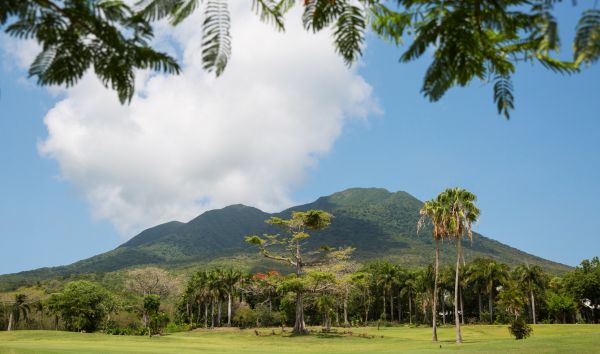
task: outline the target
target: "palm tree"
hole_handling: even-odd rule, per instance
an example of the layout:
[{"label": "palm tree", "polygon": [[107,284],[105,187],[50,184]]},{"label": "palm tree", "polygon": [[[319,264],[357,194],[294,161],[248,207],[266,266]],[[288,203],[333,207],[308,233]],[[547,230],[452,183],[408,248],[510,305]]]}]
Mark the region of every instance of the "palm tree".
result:
[{"label": "palm tree", "polygon": [[27,319],[30,309],[29,305],[27,302],[27,296],[24,294],[15,294],[15,300],[11,306],[10,305],[9,321],[7,330],[10,331],[17,325],[21,318]]},{"label": "palm tree", "polygon": [[432,309],[432,341],[436,342],[438,340],[437,335],[437,305],[438,293],[439,271],[439,242],[448,236],[445,223],[447,216],[448,209],[447,208],[448,205],[441,200],[440,195],[435,199],[425,202],[419,213],[421,216],[417,224],[417,232],[430,222],[433,228],[433,237],[436,243],[435,262],[435,275],[433,296]]},{"label": "palm tree", "polygon": [[498,263],[494,261],[489,261],[485,266],[483,270],[483,277],[485,281],[485,288],[488,293],[489,299],[489,316],[490,323],[493,323],[493,314],[494,292],[499,285],[506,284],[508,280],[509,273],[508,272],[509,270],[507,265],[502,263]]},{"label": "palm tree", "polygon": [[457,260],[456,263],[454,303],[455,308],[456,340],[457,343],[462,343],[462,337],[460,327],[460,321],[458,309],[459,299],[459,285],[460,263],[462,254],[461,245],[461,239],[465,234],[472,240],[472,226],[479,218],[480,212],[475,204],[476,200],[476,196],[472,193],[464,189],[458,188],[452,188],[446,190],[439,195],[437,199],[445,210],[443,214],[443,232],[456,241]]},{"label": "palm tree", "polygon": [[[409,324],[413,325],[412,324],[412,317],[413,319],[412,313],[415,296],[417,292],[417,271],[412,270],[407,272],[405,279],[403,291],[407,295],[408,299],[409,315]],[[415,320],[416,323],[416,317]]]},{"label": "palm tree", "polygon": [[482,296],[486,288],[484,273],[485,267],[489,261],[489,260],[481,258],[477,258],[468,265],[467,270],[467,284],[477,293],[478,299],[478,307],[479,321],[482,322],[483,320],[482,315],[483,311],[482,306]]},{"label": "palm tree", "polygon": [[515,273],[520,284],[525,287],[528,296],[531,307],[532,322],[536,325],[536,314],[534,290],[539,288],[543,288],[545,284],[545,276],[543,271],[540,266],[527,264],[519,266],[515,269]]},{"label": "palm tree", "polygon": [[241,272],[236,270],[230,269],[223,273],[223,281],[224,289],[227,295],[228,303],[227,322],[227,326],[231,327],[232,303],[232,297],[236,291],[236,286],[240,280],[242,276]]}]

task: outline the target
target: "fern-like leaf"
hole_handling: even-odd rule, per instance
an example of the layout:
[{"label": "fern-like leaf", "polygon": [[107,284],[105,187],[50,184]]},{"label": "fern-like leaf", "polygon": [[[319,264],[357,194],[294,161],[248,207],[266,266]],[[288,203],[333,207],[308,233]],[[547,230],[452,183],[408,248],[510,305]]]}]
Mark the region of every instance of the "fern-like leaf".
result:
[{"label": "fern-like leaf", "polygon": [[496,103],[499,114],[503,114],[506,118],[506,119],[510,119],[510,111],[514,109],[514,102],[513,87],[512,82],[509,76],[499,76],[495,78],[495,83],[493,87],[494,93],[494,102]]},{"label": "fern-like leaf", "polygon": [[272,23],[278,31],[284,31],[285,29],[284,20],[283,15],[290,9],[291,9],[295,2],[294,0],[253,0],[252,8],[264,23]]},{"label": "fern-like leaf", "polygon": [[591,64],[596,62],[600,57],[600,10],[593,9],[585,11],[580,19],[576,28],[576,34],[574,44],[574,56],[576,64],[579,65],[583,63]]},{"label": "fern-like leaf", "polygon": [[153,21],[159,20],[168,17],[172,16],[175,11],[183,5],[184,0],[140,0],[135,3],[136,10],[138,8],[138,13],[148,20]]},{"label": "fern-like leaf", "polygon": [[306,0],[304,3],[305,6],[302,18],[305,29],[317,32],[328,26],[336,20],[344,11],[347,0],[340,0],[336,1],[326,0]]},{"label": "fern-like leaf", "polygon": [[216,75],[220,76],[227,65],[231,52],[230,16],[227,4],[227,0],[207,0],[206,7],[204,12],[205,18],[202,27],[203,31],[202,48],[202,59],[204,69],[210,72],[215,71]]},{"label": "fern-like leaf", "polygon": [[333,30],[334,41],[337,52],[342,56],[346,64],[350,65],[362,55],[362,47],[364,40],[364,33],[366,25],[366,21],[364,11],[360,8],[349,3],[344,3],[344,9],[335,22]]}]

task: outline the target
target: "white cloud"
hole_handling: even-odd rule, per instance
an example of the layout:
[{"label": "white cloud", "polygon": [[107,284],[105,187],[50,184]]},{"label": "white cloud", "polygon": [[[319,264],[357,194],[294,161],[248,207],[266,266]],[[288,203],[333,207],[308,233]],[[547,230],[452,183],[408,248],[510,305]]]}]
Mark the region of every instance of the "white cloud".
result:
[{"label": "white cloud", "polygon": [[303,30],[297,12],[288,16],[287,31],[283,34],[260,22],[245,3],[232,10],[233,55],[226,72],[217,79],[201,70],[199,13],[180,26],[161,35],[162,40],[170,39],[182,48],[184,72],[178,76],[140,74],[137,94],[129,106],[120,106],[114,92],[104,89],[93,75],[88,75],[48,112],[45,118],[49,136],[40,144],[40,153],[59,162],[62,177],[74,184],[90,203],[94,216],[111,221],[124,237],[129,237],[141,229],[172,219],[185,221],[208,209],[240,202],[267,210],[274,210],[290,205],[290,188],[301,183],[307,169],[316,164],[319,157],[329,151],[348,119],[363,119],[376,109],[371,86],[353,70],[349,70],[334,52],[328,33],[314,35]]}]

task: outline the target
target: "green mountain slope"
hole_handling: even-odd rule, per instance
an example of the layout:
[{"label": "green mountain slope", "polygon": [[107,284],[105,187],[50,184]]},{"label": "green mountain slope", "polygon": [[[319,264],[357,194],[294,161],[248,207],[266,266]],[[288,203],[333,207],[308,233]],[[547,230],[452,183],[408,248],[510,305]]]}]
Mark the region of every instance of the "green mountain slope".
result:
[{"label": "green mountain slope", "polygon": [[[391,193],[385,189],[367,188],[354,188],[320,198],[313,203],[297,206],[276,214],[266,213],[258,209],[242,205],[234,205],[221,209],[208,211],[187,223],[170,222],[145,230],[127,242],[113,250],[66,266],[47,268],[0,276],[0,288],[14,287],[53,277],[85,273],[109,272],[131,267],[153,264],[168,267],[187,267],[191,265],[211,263],[220,264],[245,263],[246,267],[263,268],[272,266],[259,257],[255,249],[244,243],[244,235],[278,232],[263,222],[271,216],[288,217],[293,210],[324,209],[335,215],[331,227],[310,238],[311,246],[327,245],[336,247],[351,246],[356,248],[355,257],[361,261],[386,259],[408,266],[421,266],[431,262],[434,254],[433,244],[430,232],[426,229],[417,234],[416,226],[422,202],[405,192]],[[475,233],[473,242],[464,242],[465,257],[467,261],[476,257],[490,257],[513,266],[524,263],[537,264],[554,273],[566,272],[570,267],[531,255]],[[442,251],[442,262],[450,264],[455,256],[453,244],[445,244]]]}]

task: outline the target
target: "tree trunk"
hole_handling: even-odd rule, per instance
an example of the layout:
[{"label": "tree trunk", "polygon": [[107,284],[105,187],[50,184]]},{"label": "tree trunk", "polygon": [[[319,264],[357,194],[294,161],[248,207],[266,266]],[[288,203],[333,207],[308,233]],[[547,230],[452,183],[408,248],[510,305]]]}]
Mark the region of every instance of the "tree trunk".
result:
[{"label": "tree trunk", "polygon": [[457,258],[456,265],[455,284],[454,301],[455,315],[456,337],[456,343],[462,343],[462,339],[460,326],[461,326],[458,310],[459,302],[458,296],[459,286],[459,279],[460,257],[460,236],[457,240],[456,249],[457,247]]},{"label": "tree trunk", "polygon": [[438,289],[439,267],[439,239],[436,238],[436,245],[435,264],[435,268],[434,291],[433,295],[432,314],[432,341],[436,342],[438,341],[437,332],[437,307]]},{"label": "tree trunk", "polygon": [[401,296],[399,292],[398,297],[398,302],[397,306],[398,316],[398,322],[401,323],[402,321],[401,301]]},{"label": "tree trunk", "polygon": [[197,317],[197,321],[198,325],[199,325],[201,317],[201,304],[202,303],[198,302],[198,308]]},{"label": "tree trunk", "polygon": [[446,324],[446,319],[445,304],[444,293],[442,292],[440,300],[442,309],[442,313],[443,323],[444,327]]},{"label": "tree trunk", "polygon": [[211,328],[214,328],[215,317],[214,308],[215,306],[215,302],[214,298],[211,302]]},{"label": "tree trunk", "polygon": [[494,323],[493,318],[493,285],[490,289],[489,296],[489,316],[490,324]]},{"label": "tree trunk", "polygon": [[381,316],[384,321],[386,320],[386,296],[385,291],[384,289],[383,296],[383,309],[382,316]]},{"label": "tree trunk", "polygon": [[343,312],[344,326],[347,327],[349,326],[348,317],[348,291],[346,290],[343,302]]},{"label": "tree trunk", "polygon": [[220,328],[222,321],[222,302],[219,298],[218,304],[217,319],[217,326],[219,326]]},{"label": "tree trunk", "polygon": [[13,316],[13,312],[11,311],[9,316],[9,320],[8,324],[7,331],[11,331],[13,328],[14,317]]},{"label": "tree trunk", "polygon": [[461,324],[463,325],[465,324],[464,319],[464,307],[463,296],[463,292],[462,288],[463,287],[459,288],[460,302],[460,308]]},{"label": "tree trunk", "polygon": [[412,304],[411,293],[410,290],[408,295],[409,309],[409,324],[412,325]]},{"label": "tree trunk", "polygon": [[204,308],[205,312],[204,317],[204,327],[207,328],[208,328],[208,304],[205,300],[204,304]]},{"label": "tree trunk", "polygon": [[390,289],[390,321],[393,322],[394,320],[394,315],[393,298],[392,292]]},{"label": "tree trunk", "polygon": [[478,301],[479,319],[480,324],[482,321],[482,294],[480,290],[478,293]]},{"label": "tree trunk", "polygon": [[296,314],[295,323],[294,327],[293,332],[297,334],[306,334],[307,332],[304,319],[303,302],[303,293],[299,290],[296,295]]},{"label": "tree trunk", "polygon": [[530,293],[531,297],[532,313],[533,324],[536,324],[535,301],[533,290]]},{"label": "tree trunk", "polygon": [[230,293],[228,293],[228,304],[227,321],[227,326],[230,327],[231,327],[231,323],[232,307],[232,298]]}]

